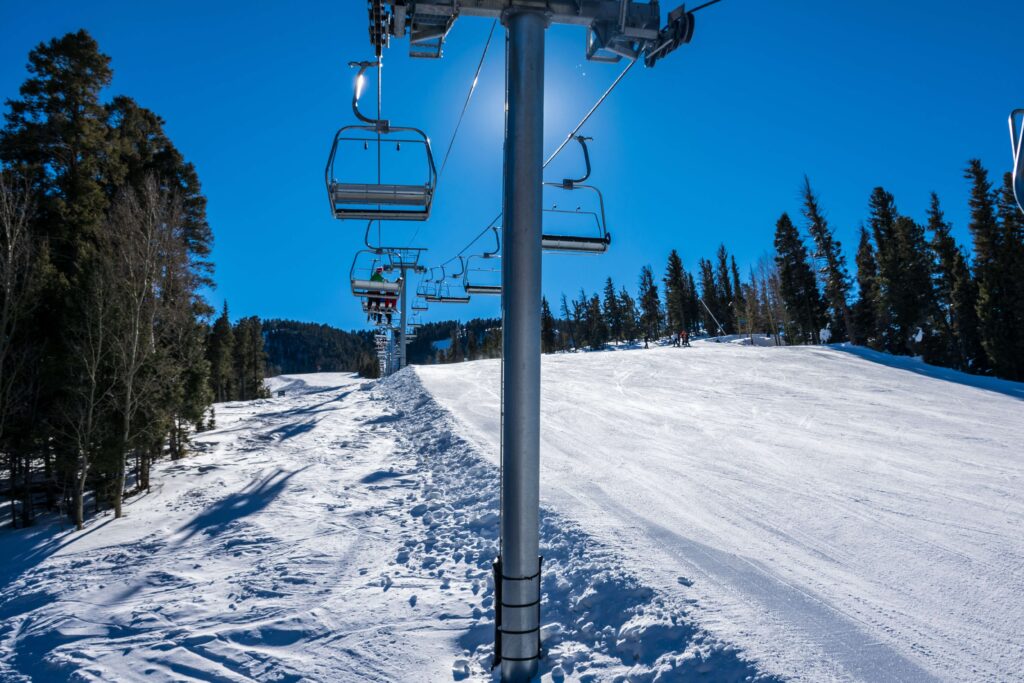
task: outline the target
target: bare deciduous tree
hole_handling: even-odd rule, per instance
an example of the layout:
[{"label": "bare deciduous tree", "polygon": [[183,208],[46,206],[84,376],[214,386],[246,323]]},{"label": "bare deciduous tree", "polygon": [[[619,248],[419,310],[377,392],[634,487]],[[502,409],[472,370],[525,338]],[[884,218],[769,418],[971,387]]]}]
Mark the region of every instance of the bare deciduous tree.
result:
[{"label": "bare deciduous tree", "polygon": [[181,209],[175,193],[163,191],[155,177],[149,176],[138,191],[125,191],[115,202],[108,220],[115,246],[113,269],[118,281],[116,302],[117,320],[113,330],[112,358],[120,418],[119,450],[120,458],[114,492],[114,518],[121,518],[126,478],[128,452],[141,447],[138,438],[142,432],[134,422],[139,409],[160,389],[161,371],[153,366],[158,352],[154,333],[158,307],[158,288],[167,255],[174,237],[175,226],[180,222]]},{"label": "bare deciduous tree", "polygon": [[82,530],[84,522],[84,491],[101,446],[104,410],[109,410],[113,387],[108,369],[111,352],[110,328],[112,315],[113,281],[109,264],[97,260],[85,279],[80,295],[84,314],[75,326],[69,344],[76,376],[69,379],[68,395],[62,410],[65,434],[75,451],[74,469],[73,516],[77,529]]},{"label": "bare deciduous tree", "polygon": [[[10,170],[0,168],[0,449],[5,449],[4,438],[8,421],[25,401],[29,386],[23,375],[33,353],[33,346],[25,342],[20,333],[23,322],[33,306],[32,290],[34,279],[34,245],[31,230],[32,202],[27,182],[16,180]],[[11,491],[13,496],[18,467],[13,453],[6,453],[11,480]],[[12,522],[16,523],[15,505],[11,505]]]}]

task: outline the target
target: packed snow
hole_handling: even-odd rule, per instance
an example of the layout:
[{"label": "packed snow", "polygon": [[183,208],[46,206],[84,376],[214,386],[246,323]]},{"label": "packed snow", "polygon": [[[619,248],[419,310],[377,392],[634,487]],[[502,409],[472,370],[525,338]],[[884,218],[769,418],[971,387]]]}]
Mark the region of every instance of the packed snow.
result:
[{"label": "packed snow", "polygon": [[[545,356],[542,433],[543,681],[842,680],[1013,680],[1024,667],[1024,455],[1024,385],[968,376],[858,349],[757,347],[733,343]],[[123,522],[103,514],[78,533],[52,519],[31,530],[0,533],[0,680],[306,681],[490,681],[494,613],[491,565],[497,551],[499,363],[479,362],[408,369],[385,381],[369,382],[342,373],[271,379],[272,399],[217,405],[218,429],[198,435],[192,458],[159,464],[152,492],[132,499]]]},{"label": "packed snow", "polygon": [[[764,348],[703,342],[688,348],[661,348],[638,352],[545,356],[542,368],[542,504],[573,520],[614,551],[661,595],[683,595],[698,602],[697,621],[720,639],[735,644],[764,671],[802,680],[925,681],[1005,681],[1018,679],[1024,662],[1024,385],[968,375],[862,349],[809,347]],[[495,361],[416,369],[427,389],[454,415],[471,444],[497,461],[500,364]]]}]

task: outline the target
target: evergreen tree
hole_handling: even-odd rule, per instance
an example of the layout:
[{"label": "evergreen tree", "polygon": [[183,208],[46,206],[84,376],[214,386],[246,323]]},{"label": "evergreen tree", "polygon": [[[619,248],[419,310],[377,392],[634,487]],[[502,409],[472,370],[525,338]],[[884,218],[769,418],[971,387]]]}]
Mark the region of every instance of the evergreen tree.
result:
[{"label": "evergreen tree", "polygon": [[802,189],[803,201],[803,214],[807,222],[807,229],[816,246],[814,257],[820,265],[818,270],[830,322],[832,335],[831,339],[836,342],[855,337],[852,316],[848,303],[850,282],[840,242],[835,239],[833,230],[829,226],[806,175]]},{"label": "evergreen tree", "polygon": [[783,213],[776,225],[775,245],[777,254],[776,258],[781,282],[781,297],[792,321],[791,329],[787,335],[791,343],[819,343],[819,332],[824,322],[824,303],[818,290],[815,277],[806,248],[795,226],[787,214]]},{"label": "evergreen tree", "polygon": [[1024,214],[1018,206],[1014,194],[1012,173],[1006,172],[1003,177],[1003,184],[997,195],[997,210],[1003,247],[1000,269],[1003,274],[1006,301],[1003,307],[1009,312],[1007,323],[1009,330],[1009,336],[1007,344],[1015,349],[1014,361],[1005,376],[1018,380],[1024,380]]},{"label": "evergreen tree", "polygon": [[620,313],[622,317],[623,327],[622,336],[627,343],[631,343],[639,338],[640,332],[640,328],[639,317],[635,301],[624,286],[620,291],[618,297]]},{"label": "evergreen tree", "polygon": [[[110,60],[87,32],[78,31],[40,45],[29,54],[29,74],[17,100],[10,101],[0,139],[0,165],[31,189],[36,285],[33,313],[23,321],[35,358],[22,386],[32,388],[24,399],[34,412],[23,427],[24,446],[15,446],[14,470],[24,477],[24,492],[31,494],[35,469],[47,482],[70,481],[94,487],[96,503],[112,502],[118,517],[125,489],[127,466],[133,465],[139,490],[148,487],[150,461],[168,449],[174,458],[183,453],[190,429],[203,427],[210,398],[202,321],[210,312],[201,292],[213,269],[208,259],[212,237],[205,218],[205,203],[195,174],[163,132],[161,119],[122,95],[103,105],[99,94],[111,82]],[[89,386],[111,387],[89,421],[101,434],[98,449],[86,459],[68,420],[91,402]],[[82,338],[103,317],[107,354],[94,373],[82,372],[89,348]],[[81,505],[73,505],[77,522],[82,523]],[[31,517],[30,494],[24,504]],[[54,483],[46,485],[51,502]]]},{"label": "evergreen tree", "polygon": [[693,333],[697,331],[702,309],[699,299],[697,288],[694,277],[692,273],[686,273],[687,285],[687,290],[685,300],[686,319],[688,322],[687,332]]},{"label": "evergreen tree", "polygon": [[225,300],[221,315],[214,323],[207,342],[207,356],[210,366],[210,374],[211,386],[216,401],[221,402],[233,400],[235,393],[235,389],[233,384],[234,372],[233,365],[235,341],[233,328],[230,321],[227,302]]},{"label": "evergreen tree", "polygon": [[728,261],[728,254],[724,244],[721,244],[716,254],[717,265],[714,280],[719,308],[715,314],[727,334],[734,334],[736,330],[735,319],[735,295],[730,276]]},{"label": "evergreen tree", "polygon": [[624,322],[619,300],[616,293],[611,277],[607,277],[603,294],[603,309],[602,313],[610,339],[615,342],[621,341],[623,336]]},{"label": "evergreen tree", "polygon": [[898,277],[898,260],[896,255],[895,230],[895,222],[898,216],[893,196],[880,187],[875,187],[869,200],[869,224],[874,242],[874,250],[876,267],[877,299],[877,308],[875,312],[875,321],[878,347],[891,350],[895,345],[892,340],[892,331],[891,292]]},{"label": "evergreen tree", "polygon": [[746,289],[741,282],[735,256],[730,256],[730,270],[732,278],[733,306],[733,315],[735,323],[736,332],[740,332],[746,329],[745,321],[746,315]]},{"label": "evergreen tree", "polygon": [[941,332],[935,362],[964,370],[977,370],[983,353],[977,335],[977,290],[964,255],[951,234],[951,227],[945,219],[937,194],[932,193],[928,216],[928,228],[932,235],[930,245],[934,256],[933,265],[933,279]]},{"label": "evergreen tree", "polygon": [[464,358],[461,341],[460,329],[457,324],[452,327],[449,343],[449,347],[446,356],[446,362],[451,363],[463,362]]},{"label": "evergreen tree", "polygon": [[704,330],[711,335],[722,335],[726,333],[721,317],[722,313],[721,309],[720,292],[716,279],[713,264],[708,260],[701,258],[699,262],[699,268],[701,279],[701,289],[702,295],[701,316],[704,321]]},{"label": "evergreen tree", "polygon": [[541,336],[542,353],[553,353],[556,349],[556,324],[548,302],[546,297],[542,297]]},{"label": "evergreen tree", "polygon": [[577,332],[573,322],[573,317],[570,312],[566,295],[563,293],[561,296],[560,309],[560,314],[566,325],[567,329],[567,336],[566,345],[562,350],[569,350],[577,348],[576,336]]},{"label": "evergreen tree", "polygon": [[853,309],[854,329],[857,335],[853,339],[855,344],[868,345],[874,348],[881,348],[881,333],[878,322],[878,312],[881,308],[877,264],[875,253],[869,232],[863,226],[860,231],[860,240],[856,257],[857,277],[859,296]]},{"label": "evergreen tree", "polygon": [[571,303],[571,316],[575,347],[579,349],[589,345],[590,341],[588,337],[589,331],[586,322],[586,312],[588,304],[588,298],[584,290],[581,288],[578,299],[574,299]]},{"label": "evergreen tree", "polygon": [[977,310],[981,345],[995,374],[1010,379],[1024,379],[1024,356],[1021,352],[1020,345],[1014,338],[1018,323],[1013,319],[1021,317],[1020,309],[1014,306],[1013,288],[1010,281],[1013,277],[1014,246],[1007,238],[1013,236],[1015,217],[1009,226],[1001,225],[997,217],[996,205],[986,171],[977,159],[971,159],[964,177],[971,181],[969,228],[974,239],[974,267],[978,285]]},{"label": "evergreen tree", "polygon": [[584,309],[585,327],[587,331],[587,336],[588,342],[592,350],[596,350],[605,344],[608,338],[607,328],[603,314],[600,297],[595,293],[586,302]]},{"label": "evergreen tree", "polygon": [[658,339],[661,332],[663,319],[659,294],[650,265],[642,267],[639,284],[640,326],[645,337],[653,341]]},{"label": "evergreen tree", "polygon": [[897,353],[925,354],[930,345],[934,345],[933,335],[938,325],[928,248],[923,227],[911,218],[900,215],[895,224],[898,263],[899,267],[898,276],[889,292],[895,343],[893,351]]},{"label": "evergreen tree", "polygon": [[688,305],[689,301],[688,278],[677,250],[673,249],[669,255],[663,282],[665,289],[665,303],[667,323],[669,331],[676,334],[685,329],[689,329]]},{"label": "evergreen tree", "polygon": [[233,331],[233,378],[231,383],[234,389],[234,400],[249,400],[267,397],[267,391],[263,381],[265,376],[266,360],[261,323],[258,317],[248,317],[238,321]]}]

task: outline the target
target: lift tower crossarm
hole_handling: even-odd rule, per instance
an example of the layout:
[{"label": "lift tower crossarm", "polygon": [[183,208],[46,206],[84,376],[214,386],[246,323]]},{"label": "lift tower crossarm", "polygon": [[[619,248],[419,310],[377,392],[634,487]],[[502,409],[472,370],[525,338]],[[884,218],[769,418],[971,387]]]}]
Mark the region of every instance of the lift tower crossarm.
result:
[{"label": "lift tower crossarm", "polygon": [[[532,11],[543,13],[548,23],[580,26],[587,29],[586,58],[599,61],[617,61],[624,57],[631,59],[644,55],[646,65],[651,66],[682,44],[689,42],[693,32],[694,17],[681,6],[668,14],[668,24],[662,26],[659,1],[637,2],[630,0],[392,0],[381,4],[391,6],[390,20],[386,23],[392,37],[410,37],[410,55],[418,57],[440,57],[444,39],[456,19],[461,16],[469,16],[502,19],[515,12]],[[371,12],[382,1],[371,0]]]}]

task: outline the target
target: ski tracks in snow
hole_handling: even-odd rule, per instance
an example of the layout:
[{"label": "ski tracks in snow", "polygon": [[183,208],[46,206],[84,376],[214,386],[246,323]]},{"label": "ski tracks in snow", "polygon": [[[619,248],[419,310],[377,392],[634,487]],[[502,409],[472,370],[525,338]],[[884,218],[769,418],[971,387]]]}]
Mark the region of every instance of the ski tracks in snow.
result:
[{"label": "ski tracks in snow", "polygon": [[[662,683],[697,680],[735,681],[766,680],[732,648],[711,638],[689,619],[687,601],[660,595],[622,568],[622,558],[586,535],[575,523],[542,509],[541,522],[541,550],[544,560],[542,586],[542,637],[545,656],[540,665],[543,681],[629,681],[633,683]],[[382,383],[382,390],[406,412],[399,443],[417,455],[422,487],[410,513],[424,528],[422,539],[407,540],[408,549],[400,553],[399,562],[427,568],[447,591],[455,588],[448,578],[459,581],[458,591],[464,592],[469,582],[471,617],[460,640],[464,657],[452,668],[456,679],[472,677],[487,680],[493,651],[494,605],[491,565],[498,553],[498,470],[457,433],[454,418],[427,393],[416,374],[406,371]]]},{"label": "ski tracks in snow", "polygon": [[[183,461],[159,464],[153,492],[131,499],[124,522],[100,515],[81,534],[48,526],[6,536],[0,549],[10,559],[0,574],[0,680],[159,681],[490,681],[494,610],[491,564],[498,550],[498,470],[455,433],[453,418],[428,395],[413,372],[405,372],[381,383],[363,383],[345,374],[286,379],[287,397],[217,406],[220,428],[196,436],[197,454]],[[544,680],[652,682],[757,679],[759,674],[732,649],[709,637],[688,619],[686,603],[664,599],[621,568],[621,559],[563,518],[542,514],[543,592]]]}]

